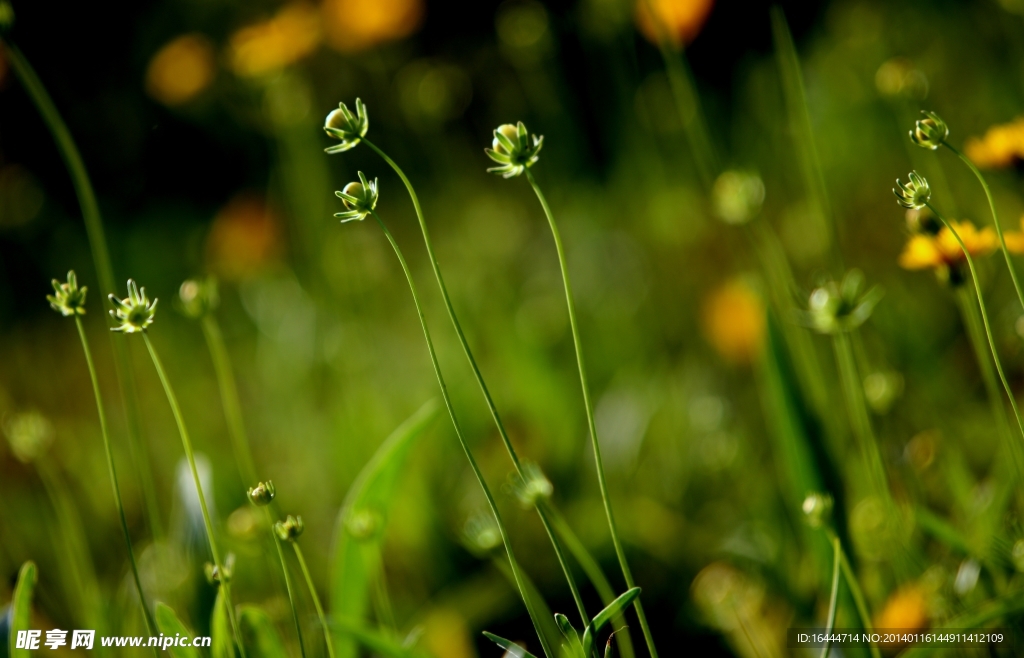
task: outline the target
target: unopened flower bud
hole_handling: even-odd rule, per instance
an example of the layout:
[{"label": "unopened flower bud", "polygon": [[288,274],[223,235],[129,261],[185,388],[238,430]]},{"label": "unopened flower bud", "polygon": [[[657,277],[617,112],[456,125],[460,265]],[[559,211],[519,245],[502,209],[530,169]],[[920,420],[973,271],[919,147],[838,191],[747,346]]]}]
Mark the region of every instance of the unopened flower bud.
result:
[{"label": "unopened flower bud", "polygon": [[897,198],[900,205],[906,208],[913,209],[920,209],[927,205],[930,199],[931,193],[930,187],[926,179],[917,174],[915,170],[909,173],[909,181],[906,183],[902,183],[897,179],[897,187],[892,189]]},{"label": "unopened flower bud", "polygon": [[919,146],[932,150],[937,150],[949,135],[949,129],[946,123],[935,113],[926,111],[921,111],[926,117],[917,121],[914,129],[910,131],[910,136],[912,141]]},{"label": "unopened flower bud", "polygon": [[115,308],[109,313],[119,324],[111,330],[127,333],[135,333],[143,331],[153,323],[158,299],[149,301],[146,295],[144,287],[138,287],[134,280],[128,279],[128,286],[129,296],[122,300],[112,294],[108,296]]},{"label": "unopened flower bud", "polygon": [[329,113],[325,120],[324,129],[330,137],[337,139],[342,143],[326,148],[325,153],[332,154],[347,151],[357,146],[368,131],[368,118],[366,109],[361,100],[357,98],[355,102],[356,112],[354,116],[345,103],[339,103],[339,108]]},{"label": "unopened flower bud", "polygon": [[361,221],[375,209],[378,201],[378,184],[376,178],[371,184],[362,171],[358,172],[359,182],[351,182],[341,191],[334,192],[341,199],[348,210],[333,215],[340,219],[342,223],[355,220]]},{"label": "unopened flower bud", "polygon": [[281,541],[286,541],[293,542],[301,535],[304,530],[304,525],[301,516],[294,516],[288,515],[285,521],[278,521],[274,527],[275,532]]},{"label": "unopened flower bud", "polygon": [[276,495],[276,489],[271,480],[264,482],[260,482],[254,487],[249,488],[247,494],[250,501],[257,506],[265,506],[269,504],[273,501]]},{"label": "unopened flower bud", "polygon": [[235,562],[235,557],[233,553],[229,553],[226,558],[222,571],[215,564],[208,562],[204,565],[204,572],[207,580],[211,585],[218,586],[225,582],[230,582],[233,574],[233,570]]},{"label": "unopened flower bud", "polygon": [[808,495],[803,502],[802,509],[806,521],[811,527],[818,528],[827,525],[830,519],[833,506],[833,500],[830,495],[816,492]]},{"label": "unopened flower bud", "polygon": [[79,288],[75,272],[71,269],[67,275],[67,283],[62,283],[55,279],[51,281],[54,291],[54,295],[47,295],[46,298],[54,310],[59,312],[66,317],[86,314],[85,306],[87,287],[83,286]]},{"label": "unopened flower bud", "polygon": [[539,160],[539,152],[543,145],[543,136],[530,136],[524,124],[520,121],[516,125],[505,124],[496,129],[493,133],[492,149],[485,149],[485,153],[500,166],[488,168],[488,172],[500,175],[507,179],[521,174]]},{"label": "unopened flower bud", "polygon": [[541,470],[538,465],[530,462],[524,462],[522,469],[522,475],[514,472],[510,477],[510,489],[524,508],[532,508],[542,501],[550,498],[553,492],[553,486]]},{"label": "unopened flower bud", "polygon": [[216,280],[212,277],[188,279],[180,285],[178,298],[181,310],[187,316],[193,319],[199,319],[217,307],[219,300]]}]

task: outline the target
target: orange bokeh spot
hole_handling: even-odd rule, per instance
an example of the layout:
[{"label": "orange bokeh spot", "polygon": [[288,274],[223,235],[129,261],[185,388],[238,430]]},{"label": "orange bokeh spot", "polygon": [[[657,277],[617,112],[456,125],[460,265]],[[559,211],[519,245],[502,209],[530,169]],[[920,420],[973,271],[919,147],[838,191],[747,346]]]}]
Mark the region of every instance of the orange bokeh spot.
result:
[{"label": "orange bokeh spot", "polygon": [[319,45],[321,40],[320,17],[315,6],[303,3],[296,3],[285,6],[271,19],[239,29],[230,37],[228,51],[228,64],[232,71],[241,76],[254,77],[270,74],[296,62],[312,53]]},{"label": "orange bokeh spot", "polygon": [[743,280],[734,280],[721,285],[712,291],[704,300],[701,315],[703,333],[710,344],[723,358],[733,363],[749,363],[760,353],[764,342],[766,323],[765,308],[761,299]]},{"label": "orange bokeh spot", "polygon": [[325,0],[321,8],[327,40],[331,47],[343,53],[351,53],[365,50],[379,44],[404,38],[414,33],[421,25],[424,14],[424,0]]},{"label": "orange bokeh spot", "polygon": [[152,98],[167,106],[176,106],[184,104],[195,97],[204,90],[213,82],[215,75],[214,50],[208,39],[200,34],[187,34],[178,37],[167,43],[152,57],[147,68],[145,79],[145,89]]},{"label": "orange bokeh spot", "polygon": [[279,259],[283,250],[279,221],[262,196],[254,193],[242,193],[230,200],[220,211],[215,218],[206,241],[206,255],[210,270],[226,280],[244,279],[266,268]]},{"label": "orange bokeh spot", "polygon": [[714,4],[714,0],[637,0],[635,14],[636,26],[648,41],[655,44],[659,43],[659,33],[663,31],[666,37],[677,46],[690,42],[698,35],[705,23]]}]

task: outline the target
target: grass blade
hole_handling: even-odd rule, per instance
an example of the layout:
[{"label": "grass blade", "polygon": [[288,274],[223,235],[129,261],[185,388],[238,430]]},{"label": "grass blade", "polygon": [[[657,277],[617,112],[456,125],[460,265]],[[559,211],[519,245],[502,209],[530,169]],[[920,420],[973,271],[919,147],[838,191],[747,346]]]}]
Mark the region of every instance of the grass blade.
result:
[{"label": "grass blade", "polygon": [[[164,636],[173,637],[179,634],[186,637],[194,637],[193,633],[178,618],[172,608],[161,602],[157,602],[155,608],[155,618],[158,629]],[[192,646],[169,646],[168,650],[173,658],[199,658],[201,654]]]},{"label": "grass blade", "polygon": [[240,605],[239,610],[239,621],[242,638],[247,650],[247,655],[253,658],[287,658],[287,652],[279,634],[267,614],[258,607],[251,605]]},{"label": "grass blade", "polygon": [[361,623],[350,618],[332,617],[331,624],[335,635],[343,637],[349,637],[370,651],[389,658],[426,658],[430,655],[417,649],[404,646],[397,641],[367,627]]},{"label": "grass blade", "polygon": [[230,605],[223,594],[224,588],[219,586],[213,609],[211,623],[211,652],[212,658],[233,658],[234,653],[232,645],[232,632],[229,623],[227,605]]},{"label": "grass blade", "polygon": [[34,562],[28,561],[23,564],[20,570],[11,605],[11,622],[9,628],[9,658],[30,658],[30,653],[28,649],[16,649],[17,630],[28,630],[30,626],[30,620],[31,604],[38,577],[37,568]]},{"label": "grass blade", "polygon": [[484,630],[483,634],[489,639],[507,652],[507,654],[515,658],[537,658],[517,644],[511,641],[488,632]]}]

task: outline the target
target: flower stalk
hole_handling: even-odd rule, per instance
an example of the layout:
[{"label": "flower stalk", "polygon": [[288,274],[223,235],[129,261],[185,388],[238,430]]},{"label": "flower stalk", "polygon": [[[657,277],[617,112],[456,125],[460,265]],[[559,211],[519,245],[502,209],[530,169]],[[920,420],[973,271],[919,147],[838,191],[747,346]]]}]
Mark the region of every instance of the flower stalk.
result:
[{"label": "flower stalk", "polygon": [[323,631],[329,658],[335,658],[333,644],[327,619],[314,583],[310,573],[302,551],[296,541],[291,541],[296,557],[299,563],[315,606]]}]

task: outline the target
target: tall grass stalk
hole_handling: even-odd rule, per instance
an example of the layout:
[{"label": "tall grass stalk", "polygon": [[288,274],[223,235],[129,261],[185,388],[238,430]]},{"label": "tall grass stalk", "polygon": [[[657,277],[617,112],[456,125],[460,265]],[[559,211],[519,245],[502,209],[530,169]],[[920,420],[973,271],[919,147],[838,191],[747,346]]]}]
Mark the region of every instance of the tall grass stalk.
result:
[{"label": "tall grass stalk", "polygon": [[275,526],[269,507],[263,507],[264,515],[279,561],[285,584],[287,594],[300,649],[301,656],[305,657],[306,653],[297,606],[292,584],[284,554],[275,530]]},{"label": "tall grass stalk", "polygon": [[227,613],[240,655],[245,658],[245,651],[230,594],[230,584],[216,541],[214,528],[199,475],[191,442],[178,402],[158,355],[147,333],[142,331],[143,338],[166,395],[178,428],[183,447],[194,482],[207,534],[207,538],[214,564],[221,577],[220,587],[223,588]]},{"label": "tall grass stalk", "polygon": [[329,627],[327,621],[319,596],[300,547],[297,542],[293,541],[291,543],[302,571],[315,606],[323,632],[328,652],[329,658],[334,658],[335,655]]},{"label": "tall grass stalk", "polygon": [[837,609],[840,576],[842,556],[842,549],[838,537],[832,537],[831,540],[834,555],[829,608],[828,612],[826,625],[824,633],[826,639],[819,658],[827,658],[830,650],[830,645],[829,640],[835,621]]},{"label": "tall grass stalk", "polygon": [[141,581],[128,527],[117,476],[114,458],[107,425],[106,415],[99,386],[97,375],[87,337],[80,316],[75,314],[75,321],[87,364],[93,389],[104,445],[107,467],[119,519],[129,558],[133,579],[140,601],[148,633],[153,636],[158,633],[156,624],[148,605]]},{"label": "tall grass stalk", "polygon": [[[502,441],[512,461],[517,474],[523,478],[522,464],[514,448],[462,328],[447,290],[433,246],[418,197],[411,183],[399,166],[377,146],[363,138],[363,142],[380,156],[393,169],[403,182],[411,198],[434,275],[443,299],[448,314],[484,398]],[[590,622],[578,588],[555,532],[552,528],[548,510],[542,504],[534,506],[549,538],[570,588],[584,627]]]},{"label": "tall grass stalk", "polygon": [[[0,40],[0,44],[12,68],[28,94],[51,134],[69,173],[81,208],[88,240],[101,289],[107,293],[115,290],[115,279],[98,204],[86,168],[76,145],[56,106],[39,77],[22,52],[12,42]],[[115,370],[126,416],[130,450],[140,481],[150,531],[156,540],[162,538],[163,530],[148,448],[142,438],[137,392],[126,340],[121,336],[111,336],[115,360]]]},{"label": "tall grass stalk", "polygon": [[[585,364],[567,261],[559,230],[547,201],[536,182],[531,170],[527,167],[525,174],[542,207],[550,227],[556,248],[563,282],[587,419],[595,461],[596,470],[601,496],[612,541],[627,587],[631,589],[636,586],[618,533],[606,480]],[[634,603],[648,650],[653,658],[657,658],[657,652],[639,596]]]},{"label": "tall grass stalk", "polygon": [[555,654],[542,631],[540,621],[525,587],[523,577],[514,554],[508,534],[491,491],[465,439],[445,382],[440,367],[411,272],[400,248],[391,233],[376,212],[372,210],[372,215],[384,233],[396,255],[407,280],[424,336],[433,368],[457,437],[485,497],[502,539],[513,576],[546,656],[553,658]]}]

